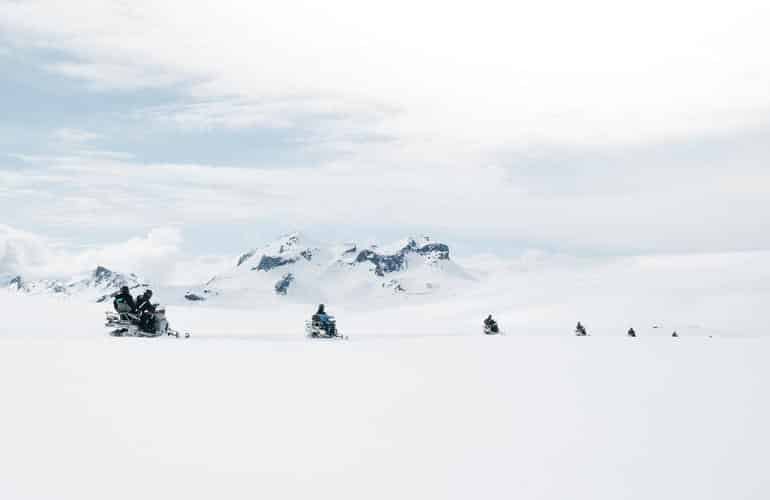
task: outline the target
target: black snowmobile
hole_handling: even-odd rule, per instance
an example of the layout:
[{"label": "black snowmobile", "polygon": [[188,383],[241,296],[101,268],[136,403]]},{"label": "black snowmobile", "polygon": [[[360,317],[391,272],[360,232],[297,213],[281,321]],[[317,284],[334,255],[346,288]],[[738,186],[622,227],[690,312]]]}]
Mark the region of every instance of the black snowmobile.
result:
[{"label": "black snowmobile", "polygon": [[501,334],[501,332],[498,323],[493,319],[490,314],[483,322],[483,333],[487,335],[492,335]]},{"label": "black snowmobile", "polygon": [[309,338],[344,339],[349,338],[341,334],[337,329],[335,317],[325,313],[324,305],[320,304],[317,312],[312,316],[310,320],[306,321],[305,326],[306,333]]},{"label": "black snowmobile", "polygon": [[173,336],[177,338],[190,338],[190,332],[182,333],[171,328],[166,318],[165,309],[157,304],[153,304],[154,308],[153,312],[146,312],[142,314],[148,315],[143,319],[141,314],[136,312],[116,312],[110,311],[106,312],[106,321],[105,325],[109,330],[109,335],[117,337],[148,337]]}]

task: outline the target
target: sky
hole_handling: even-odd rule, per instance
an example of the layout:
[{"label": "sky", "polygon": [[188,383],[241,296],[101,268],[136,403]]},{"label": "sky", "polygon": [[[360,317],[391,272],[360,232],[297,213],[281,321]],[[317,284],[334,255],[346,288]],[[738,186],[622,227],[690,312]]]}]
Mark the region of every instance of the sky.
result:
[{"label": "sky", "polygon": [[303,231],[317,239],[385,241],[425,232],[452,245],[459,254],[515,255],[532,250],[587,256],[722,254],[770,250],[770,92],[770,31],[770,5],[762,1],[569,1],[380,2],[344,1],[313,2],[181,1],[0,1],[0,275],[56,259],[58,268],[118,259],[125,268],[180,257],[213,265],[289,231]]}]

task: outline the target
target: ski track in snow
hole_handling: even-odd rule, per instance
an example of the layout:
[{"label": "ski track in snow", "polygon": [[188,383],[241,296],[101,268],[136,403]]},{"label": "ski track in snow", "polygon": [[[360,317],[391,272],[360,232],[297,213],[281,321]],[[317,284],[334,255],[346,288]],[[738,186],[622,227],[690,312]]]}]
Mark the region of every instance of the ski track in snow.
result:
[{"label": "ski track in snow", "polygon": [[[0,498],[18,500],[331,498],[342,499],[436,498],[641,499],[770,499],[770,487],[765,464],[770,443],[768,394],[770,339],[691,336],[675,339],[662,335],[573,337],[567,325],[562,335],[526,335],[519,329],[506,336],[486,337],[461,325],[420,331],[427,324],[405,310],[394,322],[385,321],[385,313],[337,314],[341,329],[353,337],[347,342],[315,342],[302,337],[302,306],[288,306],[282,323],[278,313],[177,307],[168,311],[172,326],[195,326],[192,339],[107,338],[100,326],[104,305],[3,297],[5,320],[0,328]],[[416,327],[397,332],[398,323]]]}]

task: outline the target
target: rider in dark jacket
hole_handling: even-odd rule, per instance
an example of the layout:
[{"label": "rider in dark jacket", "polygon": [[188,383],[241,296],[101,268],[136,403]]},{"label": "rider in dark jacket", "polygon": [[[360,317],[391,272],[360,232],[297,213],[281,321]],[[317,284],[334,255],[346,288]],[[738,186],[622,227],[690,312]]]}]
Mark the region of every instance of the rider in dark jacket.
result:
[{"label": "rider in dark jacket", "polygon": [[312,317],[313,321],[319,322],[322,323],[326,323],[328,316],[325,311],[325,307],[324,304],[319,304],[317,311]]},{"label": "rider in dark jacket", "polygon": [[152,333],[154,329],[154,320],[155,306],[151,303],[152,291],[148,289],[141,295],[137,297],[136,304],[136,310],[140,317],[140,321],[139,325],[140,329],[146,332]]},{"label": "rider in dark jacket", "polygon": [[137,296],[136,301],[136,308],[137,312],[141,312],[147,310],[154,311],[154,307],[150,301],[152,296],[152,290],[147,290],[142,294]]},{"label": "rider in dark jacket", "polygon": [[313,323],[317,325],[329,335],[336,335],[336,329],[334,324],[331,320],[329,315],[326,313],[324,304],[319,304],[317,311],[311,318]]},{"label": "rider in dark jacket", "polygon": [[497,322],[493,319],[491,313],[484,321],[484,325],[488,330],[489,332],[494,333],[498,333],[499,329]]}]

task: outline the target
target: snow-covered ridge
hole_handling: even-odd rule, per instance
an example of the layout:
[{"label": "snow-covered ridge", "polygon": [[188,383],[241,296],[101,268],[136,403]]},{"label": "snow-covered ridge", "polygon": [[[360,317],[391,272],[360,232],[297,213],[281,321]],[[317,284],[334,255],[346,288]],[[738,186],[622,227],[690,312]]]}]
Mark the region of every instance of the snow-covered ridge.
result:
[{"label": "snow-covered ridge", "polygon": [[[418,255],[424,257],[426,262],[431,263],[443,260],[450,260],[450,252],[447,244],[431,242],[427,236],[419,242],[413,239],[408,240],[403,246],[394,251],[380,250],[376,245],[359,250],[354,246],[346,251],[340,260],[352,265],[368,263],[372,265],[371,270],[378,276],[382,277],[390,273],[408,270],[409,255]],[[355,260],[347,261],[350,255],[355,255]]]},{"label": "snow-covered ridge", "polygon": [[253,270],[268,271],[274,268],[297,262],[301,257],[308,261],[312,261],[313,249],[306,246],[302,247],[299,233],[295,233],[283,237],[272,243],[263,247],[253,249],[241,255],[238,260],[236,268],[248,263],[253,264],[254,256],[260,255],[259,262],[250,269]]},{"label": "snow-covered ridge", "polygon": [[[462,289],[475,279],[451,258],[450,246],[427,237],[407,238],[391,245],[363,245],[353,242],[332,245],[314,241],[298,233],[291,233],[270,243],[250,249],[240,254],[233,266],[217,274],[203,284],[190,283],[187,287],[163,289],[163,299],[165,303],[188,302],[248,303],[266,298],[316,302],[328,299],[347,299],[351,302],[365,302],[372,298],[417,295],[433,295]],[[91,301],[103,302],[124,285],[133,290],[150,286],[135,274],[115,272],[104,266],[98,266],[88,274],[71,277],[29,280],[22,276],[0,277],[0,287],[13,292],[37,295],[73,296]]]},{"label": "snow-covered ridge", "polygon": [[[410,238],[396,245],[382,248],[376,245],[360,248],[354,243],[350,243],[340,248],[330,249],[329,254],[338,254],[336,261],[353,266],[370,262],[372,271],[380,277],[388,273],[402,271],[408,269],[408,258],[410,254],[423,256],[427,261],[450,260],[450,251],[448,245],[432,241],[426,236],[419,239]],[[302,259],[310,263],[314,256],[322,252],[320,248],[304,241],[300,234],[293,233],[265,246],[248,251],[239,257],[236,267],[251,264],[250,270],[267,271],[298,262]],[[253,265],[257,258],[257,264]]]},{"label": "snow-covered ridge", "polygon": [[94,270],[86,275],[77,276],[67,279],[52,279],[26,280],[23,276],[19,275],[4,279],[0,284],[4,288],[13,292],[37,295],[47,294],[73,296],[85,296],[98,302],[106,301],[111,294],[123,286],[127,286],[131,289],[146,287],[149,285],[132,272],[127,274],[115,272],[103,266],[97,266]]},{"label": "snow-covered ridge", "polygon": [[342,245],[327,245],[312,241],[298,233],[292,233],[264,246],[253,248],[240,255],[234,268],[222,272],[207,282],[205,288],[190,295],[196,300],[207,296],[265,294],[319,300],[325,297],[362,297],[374,295],[413,294],[433,294],[442,288],[442,282],[472,280],[471,276],[451,260],[449,245],[434,241],[430,237],[409,238],[388,246],[371,245],[363,246],[353,242]]}]

